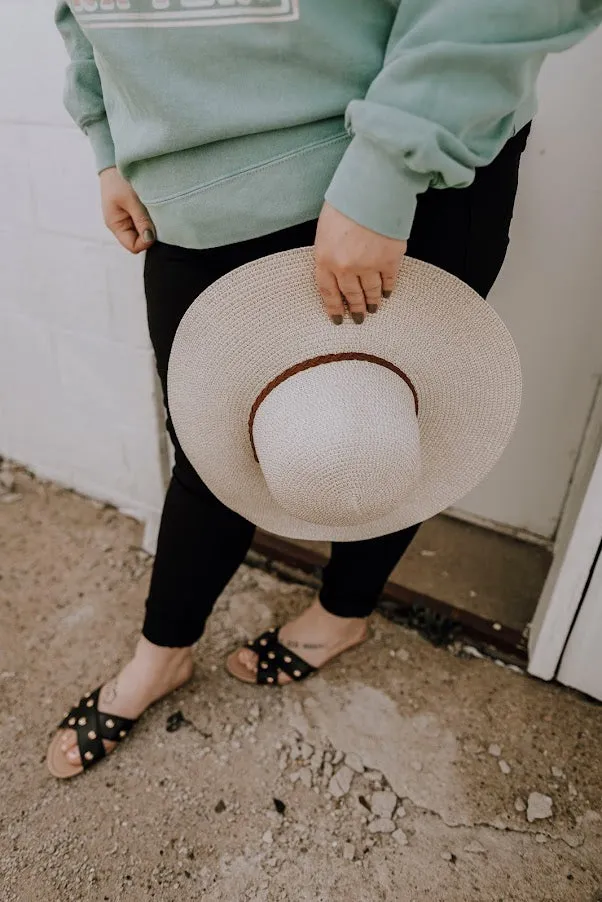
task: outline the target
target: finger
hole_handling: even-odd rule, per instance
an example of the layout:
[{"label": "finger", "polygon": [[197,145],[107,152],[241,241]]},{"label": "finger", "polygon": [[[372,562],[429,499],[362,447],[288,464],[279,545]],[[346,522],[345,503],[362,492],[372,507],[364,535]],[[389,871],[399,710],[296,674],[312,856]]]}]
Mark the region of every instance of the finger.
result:
[{"label": "finger", "polygon": [[136,243],[139,239],[138,233],[130,217],[127,217],[115,222],[108,224],[110,229],[122,246],[131,253],[137,253],[136,247]]},{"label": "finger", "polygon": [[405,245],[401,255],[395,264],[393,264],[381,273],[382,283],[382,295],[385,299],[390,297],[396,286],[399,276],[400,268],[407,245]]},{"label": "finger", "polygon": [[146,209],[135,195],[127,204],[126,208],[139,237],[140,241],[136,243],[137,250],[135,252],[148,248],[155,240],[156,235],[153,223]]},{"label": "finger", "polygon": [[134,253],[136,254],[148,249],[155,241],[154,234],[152,239],[142,237],[138,234],[135,241],[134,248]]},{"label": "finger", "polygon": [[346,301],[350,311],[353,320],[356,324],[361,325],[365,319],[366,311],[366,301],[362,285],[358,276],[351,274],[344,274],[337,277],[338,286]]},{"label": "finger", "polygon": [[372,314],[377,312],[382,298],[382,281],[380,273],[376,272],[370,272],[360,276],[360,280],[364,294],[368,313]]},{"label": "finger", "polygon": [[335,325],[342,325],[345,310],[342,297],[335,277],[333,273],[325,267],[317,265],[316,274],[318,289],[323,299],[328,314]]}]

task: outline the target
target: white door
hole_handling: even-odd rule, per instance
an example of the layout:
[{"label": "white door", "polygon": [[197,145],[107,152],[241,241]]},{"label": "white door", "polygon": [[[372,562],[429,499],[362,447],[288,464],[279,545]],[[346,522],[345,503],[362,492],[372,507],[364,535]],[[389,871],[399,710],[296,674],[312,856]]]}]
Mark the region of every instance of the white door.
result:
[{"label": "white door", "polygon": [[560,681],[602,699],[602,562],[600,555],[602,540],[602,425],[600,419],[602,408],[602,391],[597,397],[592,424],[586,435],[575,478],[567,503],[556,546],[554,560],[532,623],[529,641],[529,673],[547,680],[557,677]]},{"label": "white door", "polygon": [[548,58],[539,83],[540,109],[523,163],[508,260],[490,299],[514,335],[521,357],[524,374],[524,402],[515,438],[490,477],[457,507],[461,517],[494,522],[550,539],[555,536],[602,367],[602,167],[599,162],[602,145],[602,104],[598,98],[602,79],[602,28],[586,41],[566,54]]}]

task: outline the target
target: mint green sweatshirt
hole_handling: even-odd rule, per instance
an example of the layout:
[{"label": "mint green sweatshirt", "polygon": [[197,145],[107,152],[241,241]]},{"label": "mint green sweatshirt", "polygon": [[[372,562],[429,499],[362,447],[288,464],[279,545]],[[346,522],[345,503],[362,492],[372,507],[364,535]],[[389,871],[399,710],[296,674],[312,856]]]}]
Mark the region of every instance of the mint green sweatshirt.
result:
[{"label": "mint green sweatshirt", "polygon": [[57,4],[56,20],[70,55],[65,96],[67,109],[92,142],[99,171],[116,164],[146,205],[162,242],[196,248],[218,246],[259,236],[317,217],[325,197],[340,212],[376,232],[402,240],[410,234],[418,196],[430,186],[440,188],[469,186],[476,168],[490,163],[508,139],[530,119],[535,111],[534,83],[546,55],[572,46],[602,21],[602,0],[69,0]]}]

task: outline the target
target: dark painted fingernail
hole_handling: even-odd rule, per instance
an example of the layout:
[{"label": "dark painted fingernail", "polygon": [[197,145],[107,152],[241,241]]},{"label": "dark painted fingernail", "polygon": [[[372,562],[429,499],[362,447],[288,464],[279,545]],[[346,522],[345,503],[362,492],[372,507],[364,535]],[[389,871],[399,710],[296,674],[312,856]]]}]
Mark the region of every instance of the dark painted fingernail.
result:
[{"label": "dark painted fingernail", "polygon": [[382,294],[383,298],[386,299],[390,298],[392,294],[392,291],[383,291]]},{"label": "dark painted fingernail", "polygon": [[365,318],[365,315],[361,313],[352,313],[352,318],[354,323],[358,325],[360,325],[364,322]]},{"label": "dark painted fingernail", "polygon": [[377,313],[378,311],[378,305],[376,304],[367,304],[367,309],[368,313],[373,314]]},{"label": "dark painted fingernail", "polygon": [[154,232],[150,229],[146,229],[143,233],[143,239],[145,242],[149,242],[154,240],[155,238]]},{"label": "dark painted fingernail", "polygon": [[330,318],[334,325],[338,326],[342,324],[343,322],[343,316],[341,315],[332,315]]}]

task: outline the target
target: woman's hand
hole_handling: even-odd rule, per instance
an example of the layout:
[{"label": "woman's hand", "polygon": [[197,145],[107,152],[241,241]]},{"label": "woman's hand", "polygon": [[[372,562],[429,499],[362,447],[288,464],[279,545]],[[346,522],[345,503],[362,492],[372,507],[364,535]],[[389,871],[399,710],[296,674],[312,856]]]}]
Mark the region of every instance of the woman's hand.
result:
[{"label": "woman's hand", "polygon": [[401,260],[407,249],[407,242],[386,237],[361,226],[326,203],[323,208],[318,224],[315,249],[317,283],[328,313],[333,322],[338,325],[342,323],[345,310],[344,299],[355,323],[361,324],[364,320],[366,312],[376,313],[382,298],[390,295],[396,284]]},{"label": "woman's hand", "polygon": [[101,171],[100,178],[102,207],[105,223],[123,247],[132,253],[137,254],[151,246],[155,239],[155,230],[147,211],[131,186],[121,175],[115,166]]}]

